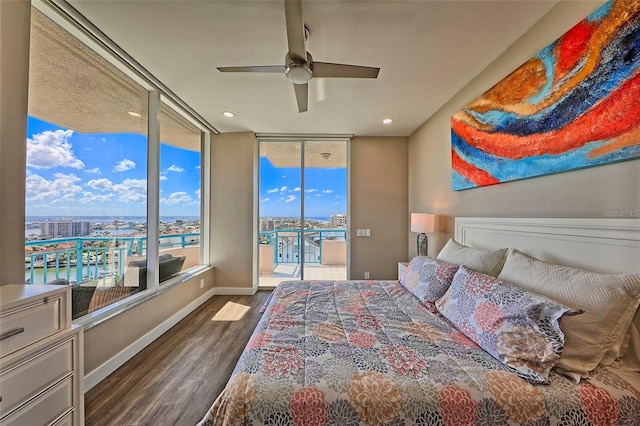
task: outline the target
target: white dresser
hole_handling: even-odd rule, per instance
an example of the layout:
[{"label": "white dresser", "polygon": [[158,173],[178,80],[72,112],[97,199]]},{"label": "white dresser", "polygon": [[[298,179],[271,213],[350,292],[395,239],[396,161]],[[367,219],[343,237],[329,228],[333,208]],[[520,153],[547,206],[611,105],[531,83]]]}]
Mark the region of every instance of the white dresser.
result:
[{"label": "white dresser", "polygon": [[83,350],[83,330],[81,326],[73,326],[71,320],[71,292],[69,286],[29,285],[2,285],[0,289],[0,425],[25,426],[54,425],[82,426],[84,422],[84,410],[83,383],[84,379]]}]

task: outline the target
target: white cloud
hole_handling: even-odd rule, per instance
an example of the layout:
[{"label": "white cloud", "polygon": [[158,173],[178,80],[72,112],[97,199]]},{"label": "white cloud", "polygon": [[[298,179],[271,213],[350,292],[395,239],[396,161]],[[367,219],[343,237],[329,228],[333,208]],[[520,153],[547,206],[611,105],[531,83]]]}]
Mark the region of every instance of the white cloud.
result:
[{"label": "white cloud", "polygon": [[197,170],[201,169],[201,166],[199,165],[194,167],[196,168],[194,169],[199,169]]},{"label": "white cloud", "polygon": [[165,176],[163,175],[162,174],[159,178],[160,181],[165,181],[169,179]]},{"label": "white cloud", "polygon": [[83,192],[83,197],[78,200],[84,204],[102,203],[107,202],[111,202],[115,194],[112,193],[108,194],[98,194],[87,191]]},{"label": "white cloud", "polygon": [[100,178],[102,179],[93,179],[87,182],[87,186],[88,186],[94,189],[102,191],[109,191],[113,189],[113,184],[109,179],[105,178]]},{"label": "white cloud", "polygon": [[113,169],[112,171],[115,172],[121,172],[130,170],[135,168],[136,164],[131,160],[125,158],[125,159],[121,160]]},{"label": "white cloud", "polygon": [[36,174],[29,174],[26,178],[26,200],[29,201],[41,200],[54,197],[57,198],[51,203],[58,203],[64,201],[72,201],[76,195],[82,191],[82,188],[75,183],[82,180],[74,174],[70,174],[56,173],[53,180],[48,180],[41,176]]},{"label": "white cloud", "polygon": [[[92,189],[104,192],[111,192],[111,194],[104,194],[100,195],[101,199],[106,200],[110,200],[117,195],[118,201],[126,203],[135,202],[145,202],[147,198],[146,196],[147,184],[146,179],[125,179],[122,183],[115,184],[110,180],[105,178],[89,180],[86,185]],[[89,193],[85,193],[85,198],[90,199]]]},{"label": "white cloud", "polygon": [[288,203],[293,201],[297,198],[296,197],[295,195],[289,195],[285,201],[285,203]]},{"label": "white cloud", "polygon": [[186,204],[191,202],[194,200],[185,192],[173,192],[169,197],[165,199],[161,199],[160,202],[169,205],[182,204]]},{"label": "white cloud", "polygon": [[310,193],[317,192],[318,190],[319,189],[315,189],[311,188],[312,189],[305,189],[305,192]]},{"label": "white cloud", "polygon": [[322,193],[329,194],[333,193],[333,190],[327,189],[323,190],[322,189]]},{"label": "white cloud", "polygon": [[269,189],[268,188],[267,193],[275,193],[279,192],[279,189],[277,188],[273,188],[275,189]]},{"label": "white cloud", "polygon": [[197,189],[195,192],[195,194],[197,198],[197,200],[201,200],[201,189]]},{"label": "white cloud", "polygon": [[96,167],[97,168],[89,169],[85,169],[84,172],[86,173],[97,174],[101,174],[101,170],[100,169]]},{"label": "white cloud", "polygon": [[184,170],[185,169],[174,164],[173,164],[166,170],[169,172],[171,172],[182,173]]},{"label": "white cloud", "polygon": [[287,191],[287,186],[282,186],[280,189],[281,192],[283,192]]},{"label": "white cloud", "polygon": [[265,198],[260,200],[261,202],[265,202],[270,201],[270,198],[268,197]]},{"label": "white cloud", "polygon": [[146,189],[147,183],[146,179],[125,179],[122,183],[113,185],[113,190],[118,193],[118,200],[125,203],[134,202],[145,202],[147,198],[146,195]]},{"label": "white cloud", "polygon": [[297,187],[293,189],[292,192],[297,192],[301,191],[301,188],[299,187]]},{"label": "white cloud", "polygon": [[68,140],[73,134],[73,130],[58,130],[54,131],[45,131],[27,139],[27,166],[39,168],[68,167],[78,169],[83,169],[86,165],[74,155],[71,144]]}]

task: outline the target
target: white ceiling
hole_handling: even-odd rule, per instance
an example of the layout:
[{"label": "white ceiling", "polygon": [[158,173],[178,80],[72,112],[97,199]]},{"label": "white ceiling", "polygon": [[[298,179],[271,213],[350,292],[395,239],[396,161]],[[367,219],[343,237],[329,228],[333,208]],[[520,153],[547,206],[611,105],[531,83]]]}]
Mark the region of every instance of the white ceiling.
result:
[{"label": "white ceiling", "polygon": [[[559,0],[435,1],[420,0],[402,1],[303,0],[303,19],[312,33],[306,47],[317,61],[381,67],[378,79],[313,79],[310,83],[308,112],[298,114],[292,85],[282,74],[219,73],[215,67],[242,65],[283,65],[287,46],[283,1],[256,1],[181,0],[165,1],[71,0],[72,5],[221,132],[250,131],[266,133],[338,133],[362,135],[409,135],[552,8]],[[237,115],[231,120],[222,116],[223,111],[232,111]],[[394,118],[392,125],[382,125],[381,120],[386,117]]]}]

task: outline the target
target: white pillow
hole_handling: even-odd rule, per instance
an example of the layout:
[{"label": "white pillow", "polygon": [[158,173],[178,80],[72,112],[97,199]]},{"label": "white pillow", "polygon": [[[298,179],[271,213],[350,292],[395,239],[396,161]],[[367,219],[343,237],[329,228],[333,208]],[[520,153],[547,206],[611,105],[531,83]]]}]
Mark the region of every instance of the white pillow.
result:
[{"label": "white pillow", "polygon": [[632,319],[640,302],[640,274],[627,274],[613,275],[594,273],[579,269],[560,266],[530,257],[512,248],[508,254],[505,264],[498,278],[515,284],[530,291],[541,294],[573,308],[583,310],[583,314],[572,317],[563,317],[560,324],[565,336],[565,347],[560,360],[556,365],[557,370],[577,380],[599,364],[610,365],[617,357]]},{"label": "white pillow", "polygon": [[458,243],[451,238],[437,256],[436,259],[442,261],[458,265],[463,265],[478,272],[497,277],[504,263],[507,249],[492,250],[472,248]]}]

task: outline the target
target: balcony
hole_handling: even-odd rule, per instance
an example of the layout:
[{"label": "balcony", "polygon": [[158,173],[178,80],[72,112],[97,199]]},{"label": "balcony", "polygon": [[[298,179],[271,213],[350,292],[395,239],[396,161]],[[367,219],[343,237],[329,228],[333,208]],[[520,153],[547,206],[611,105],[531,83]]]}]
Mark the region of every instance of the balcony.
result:
[{"label": "balcony", "polygon": [[[120,281],[130,260],[140,259],[146,255],[146,236],[141,235],[130,237],[77,237],[30,241],[25,242],[25,283],[41,284],[62,278],[74,285],[91,286],[101,288],[121,286]],[[299,279],[301,275],[301,265],[304,260],[304,278],[315,280],[335,280],[346,279],[346,229],[304,230],[304,238],[300,230],[290,229],[260,232],[259,259],[259,286],[264,287],[276,287],[282,280]],[[200,233],[195,233],[160,235],[160,254],[170,253],[175,256],[186,255],[183,270],[199,264],[199,255]]]},{"label": "balcony", "polygon": [[[128,261],[146,256],[146,235],[130,237],[80,237],[58,238],[25,242],[25,283],[43,284],[59,278],[65,279],[73,285],[89,285],[99,287],[114,287],[124,274]],[[160,254],[185,255],[186,259],[182,269],[187,269],[200,263],[199,256],[200,233],[188,233],[160,235]]]},{"label": "balcony", "polygon": [[281,229],[260,233],[259,258],[259,287],[276,287],[282,280],[297,279],[301,277],[302,264],[304,264],[304,278],[315,280],[335,280],[346,279],[346,229],[320,229],[306,230],[302,233],[299,229]]}]

